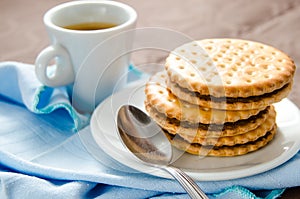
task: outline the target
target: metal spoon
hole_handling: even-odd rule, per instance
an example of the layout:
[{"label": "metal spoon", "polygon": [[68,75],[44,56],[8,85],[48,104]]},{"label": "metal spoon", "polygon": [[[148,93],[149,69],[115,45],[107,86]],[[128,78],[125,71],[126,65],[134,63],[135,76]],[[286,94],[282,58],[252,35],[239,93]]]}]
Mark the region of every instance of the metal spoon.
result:
[{"label": "metal spoon", "polygon": [[124,105],[119,109],[117,119],[117,124],[119,133],[122,140],[124,144],[135,156],[141,160],[146,164],[162,169],[170,173],[181,185],[187,192],[191,198],[196,199],[202,198],[205,199],[209,199],[205,194],[198,186],[188,175],[178,168],[169,165],[171,161],[172,157],[172,148],[170,143],[162,131],[162,129],[147,115],[142,111],[134,106],[128,105]]}]

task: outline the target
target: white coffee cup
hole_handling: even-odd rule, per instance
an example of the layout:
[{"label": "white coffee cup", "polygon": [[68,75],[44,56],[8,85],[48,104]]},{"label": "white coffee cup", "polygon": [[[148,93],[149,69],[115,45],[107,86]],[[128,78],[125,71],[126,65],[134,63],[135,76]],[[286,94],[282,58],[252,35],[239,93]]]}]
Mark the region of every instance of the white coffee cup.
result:
[{"label": "white coffee cup", "polygon": [[[36,60],[36,77],[44,84],[51,87],[70,85],[72,89],[73,106],[80,112],[88,113],[92,112],[96,105],[98,103],[113,92],[116,82],[120,85],[125,84],[126,80],[125,76],[129,63],[129,54],[134,32],[129,30],[134,29],[137,17],[135,10],[126,4],[112,1],[74,1],[59,5],[49,10],[44,16],[44,22],[52,44],[44,49],[38,56]],[[99,23],[97,22],[115,24],[115,27],[93,30],[81,30],[67,29],[66,26],[87,23]],[[54,68],[54,72],[49,75],[50,68]],[[55,60],[54,67],[49,65]]]}]

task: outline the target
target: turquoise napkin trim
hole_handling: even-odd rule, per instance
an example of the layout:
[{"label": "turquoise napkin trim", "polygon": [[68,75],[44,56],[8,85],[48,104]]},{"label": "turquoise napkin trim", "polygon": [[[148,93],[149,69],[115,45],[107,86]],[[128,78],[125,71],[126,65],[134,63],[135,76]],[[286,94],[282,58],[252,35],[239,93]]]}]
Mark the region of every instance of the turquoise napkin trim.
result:
[{"label": "turquoise napkin trim", "polygon": [[275,199],[279,197],[285,190],[286,189],[279,189],[273,190],[270,192],[268,192],[267,196],[261,197],[256,196],[256,195],[247,189],[241,186],[233,186],[227,188],[223,191],[222,192],[217,194],[213,194],[212,197],[219,198],[228,198],[228,194],[229,195],[232,193],[237,196],[241,196],[238,198],[249,199]]},{"label": "turquoise napkin trim", "polygon": [[[1,72],[0,77],[4,81],[1,81],[0,90],[0,94],[5,97],[17,103],[23,104],[32,112],[38,114],[48,114],[59,109],[65,109],[74,122],[74,126],[73,131],[76,132],[89,124],[89,122],[91,115],[78,113],[72,106],[66,87],[62,87],[52,88],[41,84],[36,78],[33,65],[15,62],[0,62],[0,68]],[[134,81],[146,76],[145,74],[141,72],[130,64],[128,71],[128,82]]]},{"label": "turquoise napkin trim", "polygon": [[[77,131],[89,124],[90,117],[91,115],[90,114],[86,114],[84,115],[80,114],[74,109],[70,103],[57,103],[49,105],[47,104],[43,104],[45,100],[46,99],[50,97],[53,92],[54,89],[46,86],[40,86],[36,91],[34,95],[34,97],[32,105],[32,110],[34,113],[43,114],[48,114],[58,109],[65,109],[68,113],[74,122],[74,126],[73,131]],[[63,89],[65,88],[60,88]]]},{"label": "turquoise napkin trim", "polygon": [[15,62],[2,62],[0,65],[0,76],[1,80],[0,91],[0,95],[10,100],[13,102],[25,105],[28,110],[34,113],[41,114],[48,114],[53,112],[59,109],[66,110],[72,119],[74,123],[73,132],[77,131],[89,124],[90,115],[86,113],[86,115],[78,113],[72,106],[67,91],[66,87],[51,88],[43,85],[36,78],[33,65]]}]

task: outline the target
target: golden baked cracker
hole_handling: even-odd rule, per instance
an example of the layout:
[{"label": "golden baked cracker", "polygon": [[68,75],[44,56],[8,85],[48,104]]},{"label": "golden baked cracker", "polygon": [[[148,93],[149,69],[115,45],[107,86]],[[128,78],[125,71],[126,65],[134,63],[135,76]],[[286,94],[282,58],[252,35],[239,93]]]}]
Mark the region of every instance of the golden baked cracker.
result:
[{"label": "golden baked cracker", "polygon": [[288,84],[292,80],[295,70],[295,65],[293,61],[288,55],[273,47],[260,43],[251,41],[235,39],[206,39],[185,44],[172,51],[166,60],[165,67],[171,80],[177,83],[180,87],[189,89],[190,91],[202,93],[200,95],[210,95],[216,97],[242,97],[257,96],[272,92]]},{"label": "golden baked cracker", "polygon": [[287,97],[292,87],[292,83],[291,82],[284,86],[284,87],[272,92],[272,93],[261,95],[263,96],[254,96],[246,98],[240,98],[232,99],[230,103],[229,102],[230,98],[213,99],[209,96],[205,96],[201,97],[199,94],[180,87],[178,84],[170,81],[169,78],[166,78],[166,83],[171,92],[180,99],[188,102],[194,104],[205,107],[218,109],[235,110],[240,110],[259,109],[280,101],[284,98]]},{"label": "golden baked cracker", "polygon": [[150,78],[145,87],[146,103],[148,103],[158,111],[164,114],[170,118],[175,118],[181,121],[188,121],[192,123],[200,123],[209,124],[211,123],[222,124],[226,122],[235,122],[242,119],[246,119],[254,115],[256,115],[262,110],[266,108],[256,109],[236,111],[228,111],[224,110],[214,109],[207,108],[181,101],[174,95],[170,91],[166,86],[165,81],[167,77],[165,71],[157,73]]},{"label": "golden baked cracker", "polygon": [[274,108],[272,105],[268,107],[257,115],[256,116],[252,116],[248,119],[244,120],[240,120],[236,122],[232,123],[227,123],[219,125],[211,124],[193,124],[179,121],[175,119],[171,119],[166,117],[165,115],[160,113],[148,104],[146,104],[146,109],[149,114],[151,118],[153,118],[160,126],[171,134],[176,134],[183,135],[194,138],[217,138],[227,136],[236,136],[255,129],[259,126],[266,121],[267,117],[274,118],[276,117],[276,113]]},{"label": "golden baked cracker", "polygon": [[[163,127],[167,132],[174,135],[178,135],[190,143],[197,143],[203,145],[223,146],[224,145],[231,146],[239,144],[243,144],[248,142],[253,141],[265,135],[268,131],[272,129],[275,123],[275,115],[277,114],[273,113],[275,114],[270,114],[266,121],[256,128],[250,131],[247,131],[241,132],[242,134],[231,136],[209,137],[202,137],[196,136],[196,133],[193,135],[186,134],[184,131],[175,131],[171,130],[169,131]],[[194,129],[193,129],[195,133],[198,130]]]},{"label": "golden baked cracker", "polygon": [[192,144],[186,141],[179,136],[175,136],[165,132],[165,134],[173,146],[179,149],[188,153],[196,155],[211,156],[227,156],[225,157],[243,155],[257,150],[262,147],[268,144],[274,137],[277,131],[277,129],[276,124],[273,129],[268,132],[265,136],[261,137],[255,141],[237,145],[231,146],[212,147],[202,146],[199,144]]},{"label": "golden baked cracker", "polygon": [[250,131],[245,132],[242,134],[237,135],[233,136],[225,136],[217,138],[212,138],[206,137],[208,138],[203,138],[195,136],[187,135],[184,133],[180,132],[180,131],[175,133],[190,143],[197,143],[203,145],[224,146],[224,145],[229,146],[231,146],[239,144],[244,144],[253,141],[257,140],[260,137],[264,136],[267,132],[271,130],[275,124],[275,115],[272,117],[268,117],[267,120],[255,129]]}]

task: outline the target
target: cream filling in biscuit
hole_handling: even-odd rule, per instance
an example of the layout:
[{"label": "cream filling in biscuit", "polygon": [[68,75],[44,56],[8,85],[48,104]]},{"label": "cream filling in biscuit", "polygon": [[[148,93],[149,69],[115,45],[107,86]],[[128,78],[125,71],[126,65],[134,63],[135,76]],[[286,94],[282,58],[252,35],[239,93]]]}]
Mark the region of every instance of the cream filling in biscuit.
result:
[{"label": "cream filling in biscuit", "polygon": [[238,144],[231,146],[222,145],[222,146],[204,145],[202,145],[198,143],[190,143],[184,139],[179,135],[173,135],[164,130],[164,132],[169,138],[169,139],[173,140],[177,140],[178,141],[183,142],[190,145],[194,147],[201,148],[205,148],[210,149],[219,150],[223,148],[244,147],[242,146],[249,145],[255,145],[255,143],[260,142],[266,139],[273,134],[270,132],[275,130],[273,129],[269,131],[263,136],[258,138],[258,139],[251,141],[248,142],[243,144]]},{"label": "cream filling in biscuit", "polygon": [[290,83],[289,83],[285,85],[281,88],[273,91],[274,92],[268,93],[266,93],[262,95],[256,96],[252,96],[244,98],[245,97],[235,97],[237,98],[229,97],[216,97],[209,95],[202,95],[198,92],[193,92],[185,88],[180,87],[176,82],[172,82],[173,85],[188,95],[193,95],[197,97],[202,100],[208,101],[219,102],[225,102],[229,104],[232,104],[237,102],[246,103],[257,102],[265,98],[267,98],[272,97],[272,96],[277,94],[282,91],[288,87]]},{"label": "cream filling in biscuit", "polygon": [[256,115],[254,115],[250,117],[247,119],[242,119],[235,122],[226,122],[223,124],[211,124],[195,123],[191,123],[187,121],[180,121],[174,118],[171,118],[167,117],[163,114],[156,111],[157,113],[161,115],[161,117],[166,117],[166,120],[168,120],[170,124],[171,123],[176,124],[174,125],[179,125],[186,128],[200,128],[204,130],[213,131],[221,131],[233,129],[238,128],[236,127],[246,125],[250,123],[254,123],[257,119],[263,117],[263,115],[268,113],[270,107],[267,107],[267,108],[261,111]]},{"label": "cream filling in biscuit", "polygon": [[251,141],[247,143],[238,145],[230,146],[224,146],[220,147],[208,146],[205,147],[199,144],[191,144],[178,136],[173,136],[168,133],[165,133],[167,137],[173,146],[181,150],[194,155],[212,156],[221,157],[226,157],[242,155],[251,152],[255,151],[262,147],[263,147],[269,143],[274,137],[277,131],[276,130],[277,128],[275,124],[274,128],[266,133],[266,135],[254,141]]}]

